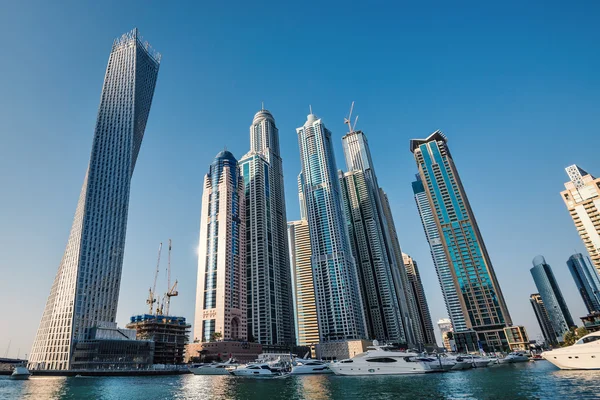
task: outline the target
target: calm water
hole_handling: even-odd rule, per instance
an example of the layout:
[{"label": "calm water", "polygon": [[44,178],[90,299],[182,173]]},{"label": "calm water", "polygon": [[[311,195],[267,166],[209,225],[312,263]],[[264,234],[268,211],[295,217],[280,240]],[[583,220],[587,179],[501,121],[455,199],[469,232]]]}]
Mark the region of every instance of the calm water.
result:
[{"label": "calm water", "polygon": [[509,399],[581,399],[600,398],[600,371],[560,371],[546,361],[540,361],[514,365],[498,366],[482,369],[435,374],[404,376],[370,377],[307,376],[275,380],[257,380],[224,376],[199,376],[189,375],[166,377],[63,378],[33,377],[28,381],[13,381],[4,376],[0,376],[0,399],[33,399],[37,400],[58,399],[120,399],[143,400],[166,399],[239,399],[281,400],[309,399],[313,400],[332,399]]}]

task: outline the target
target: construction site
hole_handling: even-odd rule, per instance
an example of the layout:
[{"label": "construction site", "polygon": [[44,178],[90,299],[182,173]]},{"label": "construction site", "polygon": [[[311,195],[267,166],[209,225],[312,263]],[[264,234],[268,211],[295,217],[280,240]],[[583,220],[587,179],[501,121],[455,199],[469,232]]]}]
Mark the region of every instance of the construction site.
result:
[{"label": "construction site", "polygon": [[162,247],[162,242],[159,247],[157,263],[153,285],[149,290],[149,295],[146,301],[148,308],[148,313],[132,316],[129,324],[125,325],[129,329],[136,329],[136,340],[149,340],[154,342],[154,355],[153,364],[159,364],[170,365],[183,363],[184,358],[185,346],[188,342],[191,325],[186,322],[186,317],[170,316],[170,305],[172,297],[178,296],[177,281],[171,286],[171,240],[169,240],[167,276],[167,292],[161,297],[156,294],[156,286],[160,268],[160,262]]}]

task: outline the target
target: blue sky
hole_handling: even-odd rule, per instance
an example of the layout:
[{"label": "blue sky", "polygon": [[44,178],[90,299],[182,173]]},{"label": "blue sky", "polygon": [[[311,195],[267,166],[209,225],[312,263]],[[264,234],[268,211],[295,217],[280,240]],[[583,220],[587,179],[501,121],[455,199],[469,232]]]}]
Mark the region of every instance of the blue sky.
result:
[{"label": "blue sky", "polygon": [[280,131],[289,220],[299,216],[295,179],[300,167],[295,128],[304,124],[309,104],[335,135],[338,168],[345,168],[341,148],[343,122],[352,101],[356,101],[355,113],[360,115],[358,126],[369,138],[380,183],[389,194],[403,250],[418,261],[434,321],[447,315],[410,188],[416,168],[408,146],[409,139],[425,137],[438,128],[446,134],[515,323],[526,325],[533,339],[540,333],[527,297],[536,290],[529,272],[533,256],[543,254],[554,269],[575,319],[586,313],[564,262],[572,253],[585,251],[559,195],[567,178],[563,168],[574,163],[600,176],[596,123],[600,102],[598,4],[589,0],[568,5],[559,2],[435,3],[364,2],[360,4],[322,2],[218,3],[73,2],[59,6],[45,2],[5,2],[0,17],[0,46],[3,55],[0,77],[0,304],[4,305],[0,344],[0,357],[12,339],[9,355],[28,353],[66,242],[88,160],[102,82],[113,39],[135,26],[163,56],[154,101],[133,180],[118,321],[123,326],[132,314],[144,312],[159,242],[173,238],[173,276],[179,279],[180,296],[172,301],[172,310],[193,320],[202,179],[213,156],[225,146],[240,158],[249,148],[248,128],[262,101],[273,114]]}]

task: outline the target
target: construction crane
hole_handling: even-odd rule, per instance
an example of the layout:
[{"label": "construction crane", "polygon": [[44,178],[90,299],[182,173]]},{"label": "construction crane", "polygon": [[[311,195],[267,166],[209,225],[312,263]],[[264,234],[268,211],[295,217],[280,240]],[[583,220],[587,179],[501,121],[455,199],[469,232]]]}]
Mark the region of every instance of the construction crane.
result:
[{"label": "construction crane", "polygon": [[178,291],[176,290],[178,281],[176,280],[173,286],[171,288],[171,239],[169,239],[168,263],[168,281],[166,297],[166,315],[169,316],[171,296],[172,297],[178,296]]},{"label": "construction crane", "polygon": [[[159,272],[160,261],[161,255],[162,245],[162,241],[159,246],[157,264],[156,266],[156,270],[154,280],[152,288],[149,289],[149,294],[148,298],[146,302],[149,306],[149,314],[152,315],[153,313],[154,308],[154,304],[157,303],[156,288],[157,279]],[[158,311],[158,306],[157,309]]]},{"label": "construction crane", "polygon": [[358,119],[358,114],[355,119],[354,124],[352,124],[351,120],[354,106],[354,102],[353,100],[348,118],[345,118],[344,120],[344,124],[347,124],[349,128],[349,132],[347,133],[353,133],[355,129]]}]

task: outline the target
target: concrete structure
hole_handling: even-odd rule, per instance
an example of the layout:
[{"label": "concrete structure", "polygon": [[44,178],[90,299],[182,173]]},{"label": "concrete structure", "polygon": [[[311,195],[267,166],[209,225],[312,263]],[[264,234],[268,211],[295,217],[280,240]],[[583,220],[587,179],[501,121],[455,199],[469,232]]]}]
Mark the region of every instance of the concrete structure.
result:
[{"label": "concrete structure", "polygon": [[530,295],[530,302],[533,308],[537,320],[542,332],[545,342],[549,345],[553,345],[558,344],[558,338],[556,333],[549,318],[548,313],[541,296],[538,292]]},{"label": "concrete structure", "polygon": [[194,340],[204,342],[218,340],[247,340],[247,325],[246,238],[244,185],[235,157],[225,149],[216,155],[204,180],[201,215],[197,283]]},{"label": "concrete structure", "polygon": [[[343,148],[348,172],[339,172],[342,199],[352,252],[357,267],[367,329],[369,338],[397,342],[423,343],[425,339],[419,325],[414,295],[408,282],[401,260],[396,260],[382,203],[380,190],[366,135],[361,131],[351,129],[342,139]],[[409,316],[411,323],[405,325],[403,320],[405,315]],[[413,305],[412,313],[408,301]]]},{"label": "concrete structure", "polygon": [[530,349],[529,344],[529,338],[526,331],[525,326],[513,326],[504,328],[505,333],[509,347],[511,351],[527,351]]},{"label": "concrete structure", "polygon": [[225,361],[230,358],[234,358],[240,363],[246,363],[255,361],[263,351],[263,347],[260,343],[256,343],[241,341],[215,341],[211,342],[199,342],[191,343],[186,346],[185,358],[184,362],[198,362]]},{"label": "concrete structure", "polygon": [[593,312],[585,316],[580,318],[583,324],[583,325],[588,331],[593,332],[600,331],[600,312]]},{"label": "concrete structure", "polygon": [[560,193],[574,222],[577,230],[584,243],[594,265],[597,270],[600,271],[600,178],[596,178],[576,165],[571,165],[565,169],[571,181],[565,183],[565,190]]},{"label": "concrete structure", "polygon": [[440,131],[436,131],[424,139],[415,139],[410,141],[410,150],[413,152],[426,195],[433,213],[447,259],[450,263],[450,270],[461,307],[466,328],[476,332],[484,350],[506,348],[507,342],[504,332],[504,327],[513,325],[488,253],[467,196],[448,146],[446,136]]},{"label": "concrete structure", "polygon": [[331,133],[315,115],[310,114],[303,126],[297,129],[303,180],[302,191],[305,200],[312,250],[311,260],[317,308],[320,342],[354,339],[361,339],[366,337],[365,319],[355,263],[351,250],[342,205],[339,181],[336,173],[337,169],[331,139]]},{"label": "concrete structure", "polygon": [[437,324],[440,331],[443,343],[444,348],[448,351],[455,351],[450,341],[451,339],[449,333],[453,332],[453,328],[451,320],[447,318],[438,320]]},{"label": "concrete structure", "polygon": [[448,314],[452,323],[453,329],[458,331],[467,330],[467,326],[462,306],[451,269],[451,265],[448,261],[436,219],[431,206],[421,178],[417,173],[416,178],[412,185],[415,200],[427,241],[429,245],[431,254],[434,264]]},{"label": "concrete structure", "polygon": [[69,370],[75,342],[84,338],[87,329],[103,323],[115,322],[119,293],[125,243],[130,187],[132,176],[140,149],[153,97],[161,56],[148,45],[135,29],[114,41],[107,66],[98,113],[91,155],[66,248],[48,298],[29,358],[29,368],[35,369]]},{"label": "concrete structure", "polygon": [[250,130],[250,150],[239,162],[241,174],[244,180],[245,202],[245,219],[247,236],[246,245],[247,308],[248,340],[266,344],[295,344],[294,318],[287,232],[287,225],[282,160],[280,155],[279,134],[273,116],[268,110],[262,109],[254,117]]},{"label": "concrete structure", "polygon": [[563,341],[564,334],[568,332],[570,328],[575,326],[572,318],[565,301],[551,268],[547,263],[543,256],[539,255],[533,259],[533,266],[530,270],[537,288],[546,308],[549,319],[556,334],[559,342]]},{"label": "concrete structure", "polygon": [[153,315],[144,314],[130,317],[130,323],[126,325],[128,329],[134,330],[137,340],[154,341],[154,351],[153,364],[179,364],[183,363],[185,346],[188,342],[191,325],[189,325],[184,317]]},{"label": "concrete structure", "polygon": [[418,266],[415,260],[407,254],[403,253],[403,262],[410,284],[415,295],[419,313],[418,318],[421,330],[424,335],[424,344],[437,347],[437,343],[435,336],[434,329],[427,301],[419,272]]},{"label": "concrete structure", "polygon": [[589,258],[580,253],[576,253],[569,257],[567,264],[572,276],[589,313],[600,312],[600,277],[596,268],[594,268]]},{"label": "concrete structure", "polygon": [[321,343],[316,346],[316,358],[326,360],[341,360],[351,358],[358,354],[366,351],[368,346],[372,346],[373,341],[365,340],[348,340],[346,341],[333,341],[325,343]]}]

